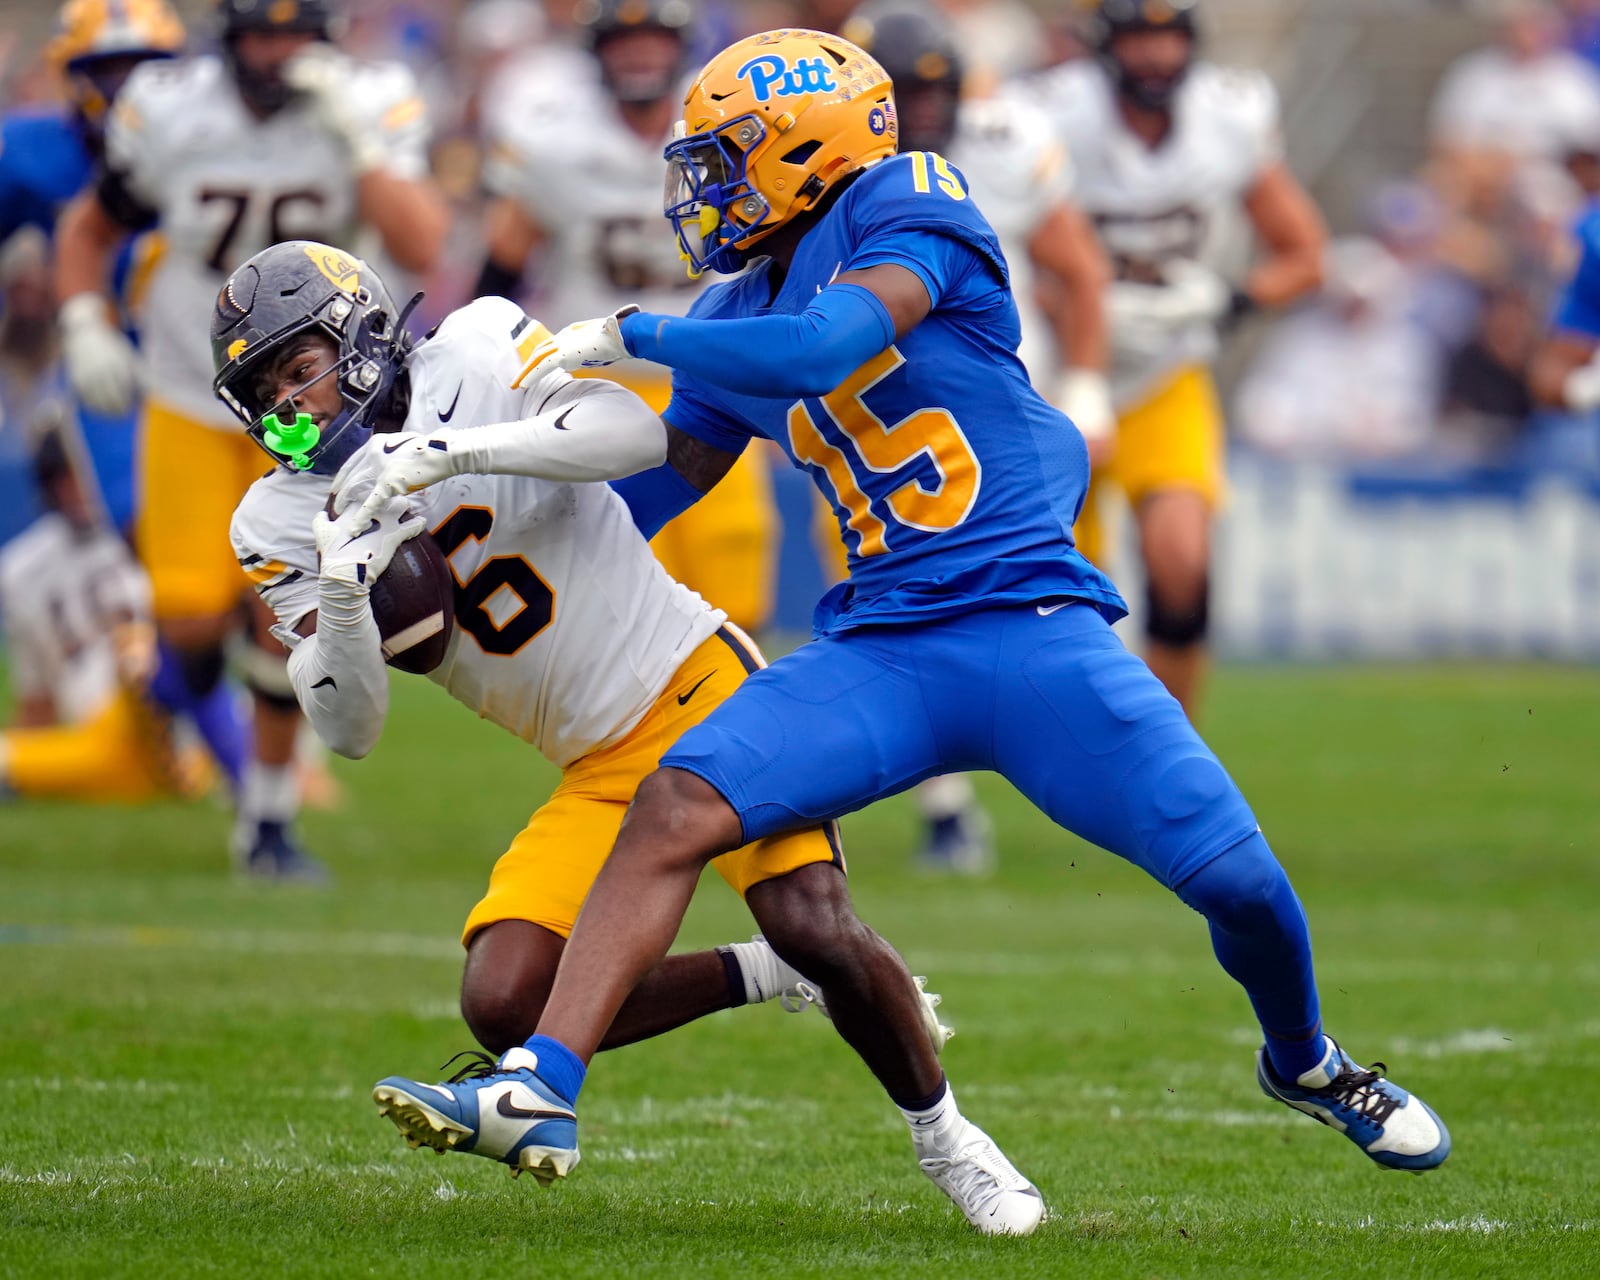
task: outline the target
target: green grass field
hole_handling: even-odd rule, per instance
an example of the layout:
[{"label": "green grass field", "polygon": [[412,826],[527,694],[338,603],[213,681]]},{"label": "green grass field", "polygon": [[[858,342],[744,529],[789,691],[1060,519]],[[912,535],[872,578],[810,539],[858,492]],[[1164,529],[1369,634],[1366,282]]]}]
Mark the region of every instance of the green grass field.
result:
[{"label": "green grass field", "polygon": [[[905,803],[883,804],[846,824],[859,909],[930,977],[959,1033],[945,1059],[965,1107],[1043,1188],[1054,1217],[1029,1240],[978,1239],[917,1172],[901,1122],[826,1023],[766,1007],[734,1011],[596,1061],[583,1101],[584,1163],[567,1184],[546,1192],[486,1161],[407,1150],[367,1097],[371,1081],[393,1071],[427,1078],[468,1040],[455,1012],[459,924],[508,838],[552,784],[533,752],[469,716],[421,680],[399,680],[389,736],[370,761],[343,769],[346,808],[306,824],[339,879],[331,892],[241,886],[222,867],[225,816],[217,809],[0,810],[0,1274],[22,1276],[853,1275],[1559,1277],[1600,1276],[1600,1107],[1591,1081],[1600,1040],[1600,677],[1586,671],[1466,667],[1433,670],[1229,671],[1217,678],[1208,725],[1305,898],[1317,941],[1328,1025],[1360,1058],[1382,1058],[1451,1123],[1457,1149],[1446,1167],[1422,1179],[1379,1170],[1336,1135],[1261,1098],[1253,1081],[1248,1006],[1212,962],[1200,920],[1130,869],[1060,833],[998,784],[986,784],[1004,851],[1000,874],[980,884],[919,878],[908,868],[914,833]],[[737,900],[708,876],[679,945],[744,939],[752,927]]]}]

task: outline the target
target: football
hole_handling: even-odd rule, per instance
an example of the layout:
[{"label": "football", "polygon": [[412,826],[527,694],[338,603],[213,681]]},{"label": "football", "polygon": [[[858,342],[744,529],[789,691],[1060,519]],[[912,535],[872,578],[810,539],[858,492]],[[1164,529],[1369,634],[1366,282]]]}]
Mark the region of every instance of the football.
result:
[{"label": "football", "polygon": [[454,579],[447,560],[431,535],[425,532],[404,543],[370,591],[370,606],[380,634],[385,661],[391,666],[410,673],[426,674],[436,669],[444,659],[454,628]]}]

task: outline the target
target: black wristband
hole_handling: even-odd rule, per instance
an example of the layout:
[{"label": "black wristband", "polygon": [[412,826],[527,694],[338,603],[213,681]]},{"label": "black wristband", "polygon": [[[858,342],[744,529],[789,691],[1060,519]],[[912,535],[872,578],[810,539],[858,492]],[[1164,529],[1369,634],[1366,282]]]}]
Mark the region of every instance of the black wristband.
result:
[{"label": "black wristband", "polygon": [[1234,288],[1231,292],[1229,303],[1223,317],[1224,325],[1235,324],[1246,316],[1259,309],[1261,304],[1246,290],[1241,288]]}]

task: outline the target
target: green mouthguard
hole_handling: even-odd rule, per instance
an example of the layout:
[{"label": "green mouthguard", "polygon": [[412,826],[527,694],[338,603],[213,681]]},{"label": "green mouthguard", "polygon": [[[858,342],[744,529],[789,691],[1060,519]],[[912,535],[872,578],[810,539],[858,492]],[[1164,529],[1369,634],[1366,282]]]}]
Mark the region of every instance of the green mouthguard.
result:
[{"label": "green mouthguard", "polygon": [[263,420],[263,441],[269,450],[282,456],[293,469],[304,471],[310,469],[312,463],[307,454],[319,443],[321,431],[309,414],[300,411],[292,422],[286,424],[275,414],[269,414]]}]

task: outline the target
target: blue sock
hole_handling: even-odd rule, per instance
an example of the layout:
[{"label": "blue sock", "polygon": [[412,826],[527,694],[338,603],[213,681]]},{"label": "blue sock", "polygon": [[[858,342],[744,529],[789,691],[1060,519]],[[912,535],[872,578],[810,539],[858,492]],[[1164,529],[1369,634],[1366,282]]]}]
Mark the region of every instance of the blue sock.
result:
[{"label": "blue sock", "polygon": [[1213,860],[1176,889],[1181,899],[1208,919],[1214,952],[1223,969],[1244,987],[1263,1030],[1267,1055],[1275,1073],[1289,1083],[1321,1062],[1326,1050],[1320,1030],[1320,1010],[1312,964],[1310,939],[1305,915],[1284,872],[1259,832]]},{"label": "blue sock", "polygon": [[219,766],[224,770],[236,794],[249,753],[249,723],[235,696],[233,686],[221,679],[206,693],[196,693],[190,686],[178,653],[163,642],[159,650],[160,661],[150,687],[151,694],[158,704],[172,714],[189,718]]},{"label": "blue sock", "polygon": [[586,1076],[586,1067],[576,1054],[559,1041],[547,1036],[535,1034],[526,1041],[524,1046],[538,1057],[537,1075],[571,1105],[575,1103]]}]

